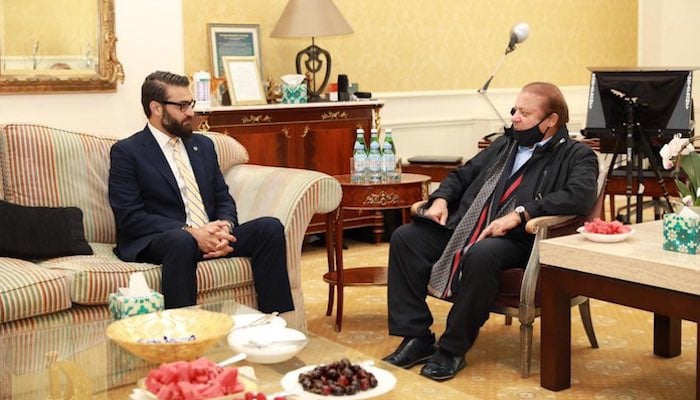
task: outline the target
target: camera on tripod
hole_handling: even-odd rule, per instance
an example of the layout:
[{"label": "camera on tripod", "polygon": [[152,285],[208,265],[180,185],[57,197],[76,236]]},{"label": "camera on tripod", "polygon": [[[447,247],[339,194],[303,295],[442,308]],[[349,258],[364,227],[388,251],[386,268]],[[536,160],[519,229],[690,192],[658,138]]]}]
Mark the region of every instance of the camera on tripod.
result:
[{"label": "camera on tripod", "polygon": [[[586,125],[583,133],[586,138],[600,138],[600,152],[614,154],[607,177],[623,175],[626,179],[627,210],[626,215],[617,215],[622,222],[630,223],[631,197],[636,196],[636,222],[641,222],[643,205],[643,183],[646,177],[656,177],[666,203],[652,202],[655,207],[671,211],[669,195],[660,166],[659,149],[677,134],[690,138],[694,133],[694,113],[691,93],[693,68],[664,69],[654,68],[588,68],[592,71]],[[616,166],[617,154],[625,154],[624,170]],[[633,194],[633,187],[636,180],[638,190]]]}]

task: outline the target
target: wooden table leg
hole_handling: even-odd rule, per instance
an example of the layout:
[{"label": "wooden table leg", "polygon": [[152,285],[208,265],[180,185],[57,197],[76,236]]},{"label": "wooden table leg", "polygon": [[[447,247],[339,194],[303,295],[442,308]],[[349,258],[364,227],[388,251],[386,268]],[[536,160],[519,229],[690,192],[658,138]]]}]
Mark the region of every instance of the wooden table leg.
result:
[{"label": "wooden table leg", "polygon": [[541,386],[550,390],[557,391],[571,387],[571,374],[571,295],[566,292],[558,285],[557,270],[543,265],[541,272],[541,344]]},{"label": "wooden table leg", "polygon": [[336,318],[335,331],[338,332],[342,329],[342,321],[344,289],[344,276],[343,253],[343,216],[342,207],[339,207],[337,216],[335,222],[335,244],[336,266],[336,283],[337,299]]},{"label": "wooden table leg", "polygon": [[654,342],[653,344],[654,354],[659,356],[668,358],[675,357],[681,354],[681,319],[676,317],[670,317],[654,313]]},{"label": "wooden table leg", "polygon": [[[700,360],[700,346],[696,346],[696,400],[700,400],[700,362],[697,361]],[[700,329],[698,329],[697,336],[698,341],[696,341],[696,343],[700,343]]]},{"label": "wooden table leg", "polygon": [[[328,263],[328,272],[330,273],[335,272],[335,261],[337,257],[335,253],[335,225],[338,217],[340,206],[333,211],[327,214],[326,215],[326,247]],[[335,286],[329,283],[328,303],[327,304],[326,316],[330,316],[332,313],[334,300]]]}]

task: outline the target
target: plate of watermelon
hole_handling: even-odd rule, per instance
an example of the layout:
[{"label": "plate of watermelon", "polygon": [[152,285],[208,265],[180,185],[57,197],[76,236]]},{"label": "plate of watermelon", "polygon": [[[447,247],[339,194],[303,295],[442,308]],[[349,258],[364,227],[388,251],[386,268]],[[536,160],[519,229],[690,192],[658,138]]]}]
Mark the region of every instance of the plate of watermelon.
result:
[{"label": "plate of watermelon", "polygon": [[[158,367],[151,370],[145,378],[139,380],[138,385],[142,392],[147,398],[155,400],[203,399],[219,400],[244,399],[246,392],[257,392],[257,385],[254,380],[254,372],[251,367],[232,367],[226,368],[218,366],[209,359],[203,357],[193,361],[180,361],[162,364]],[[243,371],[247,368],[251,371]]]},{"label": "plate of watermelon", "polygon": [[595,218],[593,221],[587,222],[583,226],[578,228],[577,231],[587,239],[595,242],[606,243],[614,243],[623,241],[633,235],[635,231],[631,228],[618,221],[604,221],[599,218]]}]

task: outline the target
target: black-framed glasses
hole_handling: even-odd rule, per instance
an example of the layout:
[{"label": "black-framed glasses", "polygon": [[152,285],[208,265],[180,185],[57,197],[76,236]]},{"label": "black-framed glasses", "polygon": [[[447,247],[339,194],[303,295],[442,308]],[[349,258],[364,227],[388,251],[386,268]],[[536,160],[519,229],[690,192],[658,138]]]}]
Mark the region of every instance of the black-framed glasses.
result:
[{"label": "black-framed glasses", "polygon": [[164,104],[179,106],[181,112],[185,112],[189,109],[194,107],[196,103],[196,99],[193,99],[189,101],[176,102],[166,101],[159,101],[159,103]]}]

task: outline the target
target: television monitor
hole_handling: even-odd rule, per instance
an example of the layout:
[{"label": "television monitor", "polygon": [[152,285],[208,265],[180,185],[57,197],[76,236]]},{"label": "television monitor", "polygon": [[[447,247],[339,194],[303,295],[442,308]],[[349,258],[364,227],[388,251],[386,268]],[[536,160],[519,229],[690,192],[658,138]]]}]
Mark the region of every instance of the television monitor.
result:
[{"label": "television monitor", "polygon": [[[664,69],[622,68],[590,68],[591,74],[586,123],[584,134],[587,138],[597,137],[601,139],[601,152],[624,152],[627,116],[625,110],[628,103],[633,99],[634,121],[640,128],[635,130],[635,134],[643,134],[648,138],[652,148],[659,148],[679,132],[684,138],[692,136],[694,129],[693,102],[691,97],[693,68]],[[621,142],[617,149],[605,149]],[[618,142],[619,135],[624,138]]]}]

